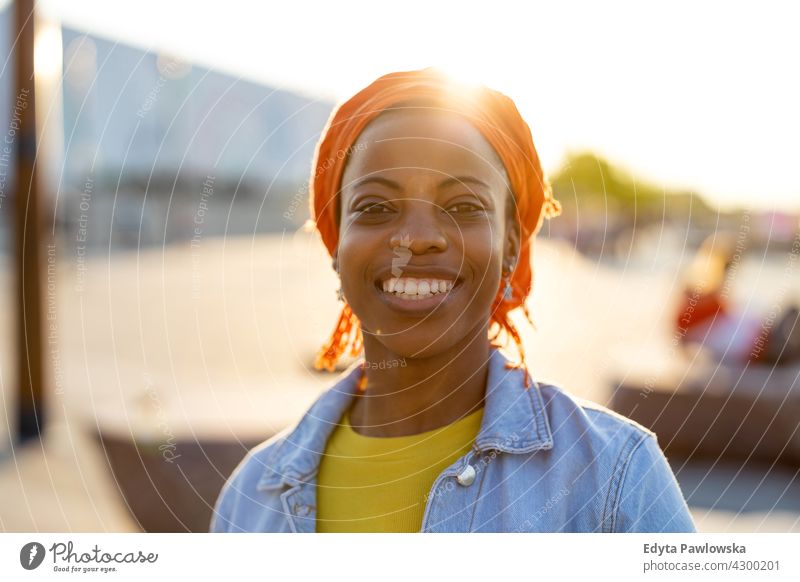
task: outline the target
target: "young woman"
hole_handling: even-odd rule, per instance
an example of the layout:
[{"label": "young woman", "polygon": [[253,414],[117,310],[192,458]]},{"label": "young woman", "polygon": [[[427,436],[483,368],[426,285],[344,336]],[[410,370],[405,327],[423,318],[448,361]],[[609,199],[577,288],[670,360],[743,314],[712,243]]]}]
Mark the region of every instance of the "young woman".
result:
[{"label": "young woman", "polygon": [[[527,317],[525,302],[532,286],[531,246],[543,220],[561,212],[546,182],[528,127],[509,98],[485,87],[461,87],[433,69],[384,75],[339,107],[333,114],[319,144],[312,179],[312,217],[341,279],[340,299],[345,303],[333,336],[321,352],[316,365],[332,370],[341,356],[364,353],[310,409],[298,423],[252,450],[230,477],[216,504],[211,531],[306,532],[550,532],[695,531],[686,503],[653,433],[625,418],[530,377],[511,312],[517,308]],[[500,350],[511,338],[519,355],[514,361]]]}]

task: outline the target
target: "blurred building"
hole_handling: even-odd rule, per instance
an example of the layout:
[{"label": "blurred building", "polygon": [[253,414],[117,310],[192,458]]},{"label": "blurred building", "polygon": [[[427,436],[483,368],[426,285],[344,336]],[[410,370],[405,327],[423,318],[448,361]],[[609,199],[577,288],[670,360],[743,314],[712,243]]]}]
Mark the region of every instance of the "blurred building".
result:
[{"label": "blurred building", "polygon": [[303,181],[307,176],[316,141],[331,109],[331,104],[196,66],[168,56],[150,53],[65,27],[63,31],[64,61],[65,184],[80,188],[87,171],[121,173],[125,179],[153,174],[173,174],[232,176],[245,182],[269,183],[275,178],[290,182]]},{"label": "blurred building", "polygon": [[59,179],[58,222],[72,239],[84,223],[93,225],[86,237],[88,246],[157,244],[190,238],[198,209],[203,208],[203,235],[225,235],[275,231],[299,225],[306,218],[307,196],[305,188],[316,143],[332,108],[332,103],[206,69],[166,55],[158,55],[66,27],[63,31],[63,172]]}]

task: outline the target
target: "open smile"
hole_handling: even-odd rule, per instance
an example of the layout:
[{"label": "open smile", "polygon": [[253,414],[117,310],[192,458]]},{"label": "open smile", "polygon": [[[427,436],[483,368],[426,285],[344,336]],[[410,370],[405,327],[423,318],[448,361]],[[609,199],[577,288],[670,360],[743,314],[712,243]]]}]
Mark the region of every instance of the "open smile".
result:
[{"label": "open smile", "polygon": [[420,277],[391,277],[375,282],[375,286],[382,300],[391,308],[409,314],[425,314],[452,300],[453,296],[459,292],[463,281],[458,278]]}]

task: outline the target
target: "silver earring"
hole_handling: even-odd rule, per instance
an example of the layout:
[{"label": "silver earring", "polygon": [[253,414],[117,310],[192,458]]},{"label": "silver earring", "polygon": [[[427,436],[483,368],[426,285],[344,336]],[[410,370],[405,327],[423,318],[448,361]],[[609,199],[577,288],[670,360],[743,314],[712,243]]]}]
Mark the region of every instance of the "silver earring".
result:
[{"label": "silver earring", "polygon": [[505,283],[503,294],[504,300],[507,301],[511,300],[513,297],[513,288],[510,282],[511,277],[513,273],[515,267],[515,263],[511,262],[508,266],[507,270],[504,277]]},{"label": "silver earring", "polygon": [[339,283],[339,287],[336,292],[337,298],[339,302],[344,302],[344,295],[341,283],[341,277],[338,268],[338,263],[335,259],[332,263],[332,267],[340,279]]},{"label": "silver earring", "polygon": [[505,285],[503,293],[504,300],[507,301],[511,300],[513,296],[513,289],[510,282],[510,274],[505,277]]}]

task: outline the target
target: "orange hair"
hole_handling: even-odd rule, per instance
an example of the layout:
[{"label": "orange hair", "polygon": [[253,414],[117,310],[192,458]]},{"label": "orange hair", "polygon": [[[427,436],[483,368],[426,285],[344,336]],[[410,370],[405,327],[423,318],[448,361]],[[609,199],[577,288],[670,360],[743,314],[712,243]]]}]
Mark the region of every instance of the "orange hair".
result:
[{"label": "orange hair", "polygon": [[[529,243],[541,227],[543,218],[552,218],[561,214],[561,204],[553,198],[551,188],[544,175],[528,126],[509,97],[485,87],[464,88],[439,71],[429,68],[419,71],[397,72],[380,77],[334,110],[317,145],[310,184],[312,220],[330,254],[336,251],[339,236],[338,205],[342,177],[349,153],[364,128],[382,112],[410,101],[425,100],[435,102],[443,109],[461,114],[477,128],[494,149],[504,164],[515,200],[521,238],[520,255],[510,279],[512,297],[504,299],[502,284],[493,302],[490,320],[490,339],[495,346],[502,347],[497,341],[502,332],[511,337],[520,353],[520,363],[509,363],[509,368],[520,367],[525,370],[525,387],[530,386],[521,338],[509,315],[512,310],[521,307],[528,321],[533,325],[525,303],[532,287],[532,268]],[[360,322],[346,303],[333,334],[320,351],[315,362],[315,368],[333,371],[337,360],[344,354],[358,355],[363,345]],[[365,388],[366,376],[363,372],[359,388]]]}]

